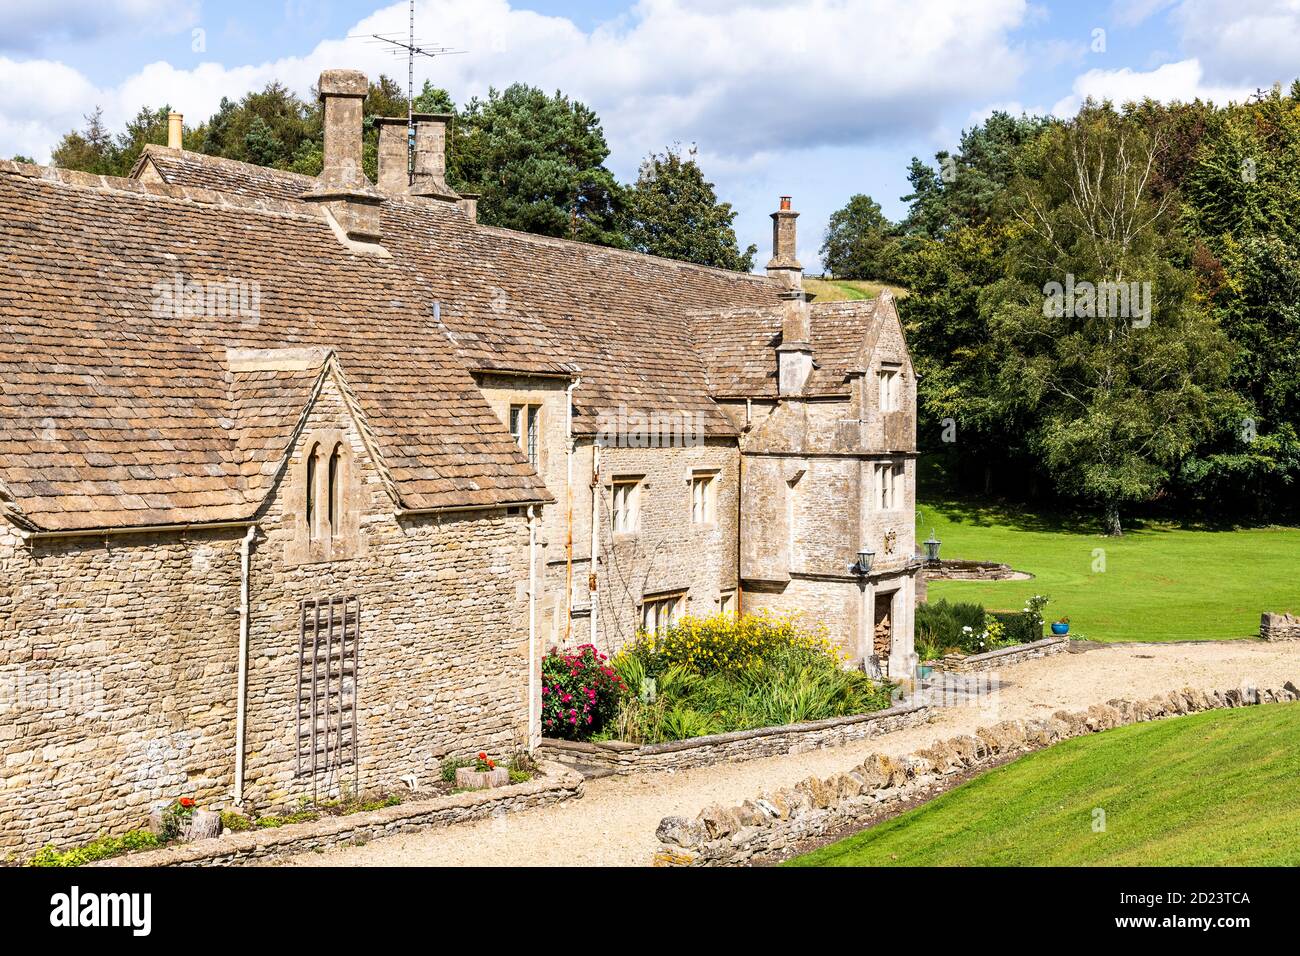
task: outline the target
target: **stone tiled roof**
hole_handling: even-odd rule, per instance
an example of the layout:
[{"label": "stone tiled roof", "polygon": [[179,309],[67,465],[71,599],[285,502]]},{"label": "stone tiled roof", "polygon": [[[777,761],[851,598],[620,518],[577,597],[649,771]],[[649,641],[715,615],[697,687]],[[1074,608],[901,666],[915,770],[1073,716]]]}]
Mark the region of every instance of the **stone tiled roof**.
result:
[{"label": "stone tiled roof", "polygon": [[[347,254],[317,211],[306,205],[100,177],[3,162],[0,171],[0,475],[8,500],[0,505],[30,526],[51,530],[234,520],[252,515],[267,485],[263,471],[288,441],[287,423],[301,412],[310,374],[271,379],[232,374],[225,358],[228,348],[322,348],[336,355],[401,506],[412,509],[487,506],[545,500],[546,489],[485,401],[445,336],[431,334],[430,291],[401,261]],[[172,286],[178,274],[187,283],[256,283],[261,295],[255,315],[189,316],[158,309],[160,290]]]},{"label": "stone tiled roof", "polygon": [[[714,436],[736,434],[713,397],[773,397],[782,305],[777,284],[761,277],[474,224],[455,205],[397,196],[384,202],[382,232],[390,258],[357,255],[344,249],[315,206],[299,201],[314,178],[151,145],[129,181],[0,162],[0,510],[31,527],[53,530],[235,520],[251,517],[269,489],[305,408],[331,367],[345,383],[391,493],[402,508],[429,509],[520,504],[550,497],[476,387],[471,372],[518,372],[576,377],[574,431],[591,435],[606,410],[694,412]],[[812,306],[815,394],[839,394],[876,320],[873,301]],[[156,286],[182,281],[257,283],[261,298],[257,318],[155,316]],[[233,371],[227,349],[321,349],[320,362],[293,370]]]},{"label": "stone tiled roof", "polygon": [[[690,316],[697,350],[706,369],[711,394],[718,398],[775,398],[777,394],[777,362],[775,349],[781,342],[783,307],[765,308],[740,308],[697,313]],[[863,366],[870,341],[874,341],[882,317],[875,299],[810,305],[810,316],[814,369],[803,391],[810,396],[847,395],[847,376]]]},{"label": "stone tiled roof", "polygon": [[[712,402],[689,313],[723,307],[777,305],[778,286],[764,277],[470,223],[455,205],[395,197],[385,204],[383,244],[415,270],[438,306],[439,323],[466,363],[477,369],[566,374],[576,369],[582,381],[575,394],[575,432],[592,434],[602,412],[619,408],[700,413],[709,433],[733,435],[735,431]],[[149,146],[144,157],[167,182],[268,199],[289,199],[315,181],[291,174],[175,150]]]}]

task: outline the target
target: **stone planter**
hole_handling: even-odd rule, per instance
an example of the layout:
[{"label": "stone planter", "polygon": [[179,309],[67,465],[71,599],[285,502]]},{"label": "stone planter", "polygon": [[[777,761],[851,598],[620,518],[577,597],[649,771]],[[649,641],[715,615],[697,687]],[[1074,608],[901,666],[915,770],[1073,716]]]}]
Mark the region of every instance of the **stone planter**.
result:
[{"label": "stone planter", "polygon": [[455,783],[457,788],[474,790],[494,788],[509,785],[509,769],[499,767],[488,771],[478,771],[472,768],[461,767],[456,770]]},{"label": "stone planter", "polygon": [[[175,837],[183,842],[211,838],[221,835],[223,828],[220,811],[195,808],[188,816],[178,817],[179,830]],[[149,828],[157,836],[164,836],[166,831],[168,810],[172,801],[159,801],[153,805],[149,819]]]}]

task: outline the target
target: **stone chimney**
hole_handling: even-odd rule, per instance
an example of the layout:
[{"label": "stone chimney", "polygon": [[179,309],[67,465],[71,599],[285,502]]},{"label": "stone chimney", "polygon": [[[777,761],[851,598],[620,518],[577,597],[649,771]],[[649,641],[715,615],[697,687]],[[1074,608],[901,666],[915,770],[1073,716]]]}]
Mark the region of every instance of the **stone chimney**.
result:
[{"label": "stone chimney", "polygon": [[477,210],[480,194],[476,193],[466,193],[461,195],[459,204],[462,211],[472,224],[477,222]]},{"label": "stone chimney", "polygon": [[445,182],[447,129],[451,119],[450,114],[415,114],[413,118],[415,125],[415,146],[411,194],[441,201],[457,202],[462,198]]},{"label": "stone chimney", "polygon": [[183,148],[182,144],[183,130],[183,115],[178,112],[170,112],[168,115],[168,140],[167,144],[169,148],[179,150]]},{"label": "stone chimney", "polygon": [[792,210],[791,196],[781,196],[779,210],[771,215],[773,222],[773,255],[766,268],[768,276],[777,279],[785,289],[793,291],[802,289],[802,267],[796,256],[796,223],[799,213]]},{"label": "stone chimney", "polygon": [[777,348],[778,368],[778,394],[783,397],[801,395],[813,367],[813,356],[811,342],[811,322],[807,298],[802,290],[802,267],[796,257],[796,220],[799,214],[792,209],[791,196],[781,196],[779,210],[773,214],[773,255],[767,266],[767,274],[779,282],[783,290],[782,340]]},{"label": "stone chimney", "polygon": [[362,165],[362,102],[368,91],[366,75],[355,70],[326,70],[320,75],[318,90],[324,109],[324,157],[323,170],[316,186],[303,195],[303,200],[319,203],[348,240],[361,243],[378,243],[381,233],[381,205],[383,198],[365,178]]},{"label": "stone chimney", "polygon": [[409,122],[407,117],[385,117],[377,120],[379,131],[378,154],[378,188],[386,194],[406,194],[410,188],[409,155]]}]

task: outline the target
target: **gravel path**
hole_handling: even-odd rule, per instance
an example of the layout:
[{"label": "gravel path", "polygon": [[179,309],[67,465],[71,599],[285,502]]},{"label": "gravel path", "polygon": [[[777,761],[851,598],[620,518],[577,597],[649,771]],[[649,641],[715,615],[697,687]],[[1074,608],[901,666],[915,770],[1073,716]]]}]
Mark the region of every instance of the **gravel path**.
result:
[{"label": "gravel path", "polygon": [[929,724],[840,747],[691,770],[589,780],[583,799],[481,822],[394,836],[357,847],[347,847],[280,860],[280,865],[351,866],[388,865],[646,865],[659,845],[654,832],[663,815],[692,816],[711,803],[737,804],[765,789],[791,785],[812,774],[823,776],[850,768],[873,752],[904,754],[928,744],[1002,719],[1048,715],[1059,709],[1078,709],[1116,697],[1145,697],[1186,686],[1218,690],[1247,683],[1278,687],[1287,680],[1300,681],[1300,645],[1239,641],[1075,646],[1074,653],[1014,665],[1001,672],[1000,688],[984,701],[943,708]]}]

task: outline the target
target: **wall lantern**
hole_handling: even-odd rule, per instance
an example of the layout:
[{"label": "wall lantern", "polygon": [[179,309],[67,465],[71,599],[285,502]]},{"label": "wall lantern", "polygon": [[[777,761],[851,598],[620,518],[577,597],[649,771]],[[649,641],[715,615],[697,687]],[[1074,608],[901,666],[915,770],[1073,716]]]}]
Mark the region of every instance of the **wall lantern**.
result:
[{"label": "wall lantern", "polygon": [[874,551],[864,546],[858,550],[856,562],[850,565],[850,571],[855,574],[861,576],[865,576],[869,574],[874,560],[875,555]]},{"label": "wall lantern", "polygon": [[936,565],[940,563],[939,554],[941,541],[936,538],[933,528],[930,537],[924,543],[926,551],[926,562],[932,565]]}]

